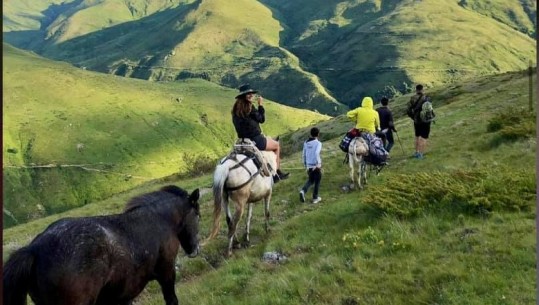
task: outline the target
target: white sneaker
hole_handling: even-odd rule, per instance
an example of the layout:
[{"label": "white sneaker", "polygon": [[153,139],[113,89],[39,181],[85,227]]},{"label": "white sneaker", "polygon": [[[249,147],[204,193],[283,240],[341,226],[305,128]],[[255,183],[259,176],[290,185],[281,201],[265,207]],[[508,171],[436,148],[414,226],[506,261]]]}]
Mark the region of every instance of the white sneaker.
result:
[{"label": "white sneaker", "polygon": [[323,199],[321,197],[317,197],[315,200],[314,198],[312,203],[314,204],[318,203]]},{"label": "white sneaker", "polygon": [[302,189],[299,193],[300,199],[301,202],[305,202],[305,194],[303,190]]}]

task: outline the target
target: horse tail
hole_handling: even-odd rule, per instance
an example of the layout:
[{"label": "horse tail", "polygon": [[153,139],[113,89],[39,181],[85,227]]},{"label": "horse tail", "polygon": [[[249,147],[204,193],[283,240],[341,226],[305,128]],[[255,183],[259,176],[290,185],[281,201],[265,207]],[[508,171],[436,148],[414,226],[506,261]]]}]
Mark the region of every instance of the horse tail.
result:
[{"label": "horse tail", "polygon": [[221,211],[224,203],[224,186],[229,174],[229,166],[222,164],[217,167],[214,176],[213,189],[214,201],[213,224],[213,228],[209,237],[208,236],[208,240],[213,239],[217,234],[220,228]]},{"label": "horse tail", "polygon": [[31,277],[33,273],[35,257],[31,250],[27,247],[18,250],[12,254],[7,262],[5,263],[3,271],[3,305],[25,305]]}]

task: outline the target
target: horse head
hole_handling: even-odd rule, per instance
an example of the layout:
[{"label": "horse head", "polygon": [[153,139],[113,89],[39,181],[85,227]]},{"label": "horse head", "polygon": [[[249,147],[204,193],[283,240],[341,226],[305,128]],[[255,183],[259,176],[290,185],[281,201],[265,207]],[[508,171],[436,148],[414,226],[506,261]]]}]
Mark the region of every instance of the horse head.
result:
[{"label": "horse head", "polygon": [[159,212],[166,214],[166,217],[171,219],[172,224],[173,223],[175,232],[182,247],[189,257],[194,257],[198,255],[199,249],[198,233],[199,229],[200,210],[198,202],[200,195],[199,189],[195,189],[190,195],[184,190],[174,185],[169,185],[161,188],[159,193],[164,197],[170,198],[170,193],[176,197],[173,201],[168,200],[168,202],[173,202],[173,204],[168,206],[168,208],[162,208]]},{"label": "horse head", "polygon": [[198,255],[200,248],[198,238],[199,226],[200,214],[200,210],[198,201],[200,196],[199,189],[196,189],[189,195],[188,200],[188,212],[184,216],[183,222],[180,229],[179,233],[179,237],[180,243],[182,247],[189,257],[194,257]]}]

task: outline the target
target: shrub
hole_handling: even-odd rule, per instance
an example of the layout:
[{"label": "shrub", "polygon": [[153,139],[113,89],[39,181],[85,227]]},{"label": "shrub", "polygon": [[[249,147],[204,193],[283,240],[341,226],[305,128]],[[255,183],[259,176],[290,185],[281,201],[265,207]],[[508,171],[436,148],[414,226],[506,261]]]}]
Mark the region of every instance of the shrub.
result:
[{"label": "shrub", "polygon": [[393,178],[391,183],[386,184],[386,188],[370,190],[364,199],[366,203],[383,212],[403,217],[411,217],[423,212],[437,210],[476,215],[501,210],[528,210],[535,201],[535,177],[528,172],[505,169],[496,169],[492,170],[466,171],[458,171],[447,173],[436,172],[432,173],[402,174]]},{"label": "shrub", "polygon": [[487,127],[487,132],[497,132],[498,134],[491,142],[492,146],[496,146],[504,142],[516,141],[517,139],[531,138],[536,136],[536,113],[523,108],[507,108],[498,113],[492,118],[489,121]]},{"label": "shrub", "polygon": [[183,160],[187,167],[182,176],[196,177],[204,174],[212,172],[214,170],[217,163],[217,160],[207,155],[198,155],[194,153],[183,153]]}]

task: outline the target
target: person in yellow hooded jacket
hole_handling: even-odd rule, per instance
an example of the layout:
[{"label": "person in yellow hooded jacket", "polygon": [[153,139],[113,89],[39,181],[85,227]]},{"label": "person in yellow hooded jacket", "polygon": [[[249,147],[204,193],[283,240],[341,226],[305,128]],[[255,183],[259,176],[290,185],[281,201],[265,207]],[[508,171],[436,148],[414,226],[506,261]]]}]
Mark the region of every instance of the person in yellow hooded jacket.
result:
[{"label": "person in yellow hooded jacket", "polygon": [[360,132],[365,131],[374,134],[380,129],[380,120],[378,112],[374,109],[373,105],[374,103],[372,97],[364,97],[362,101],[361,106],[353,110],[347,112],[347,117],[351,120],[356,122],[355,128],[359,130]]}]

